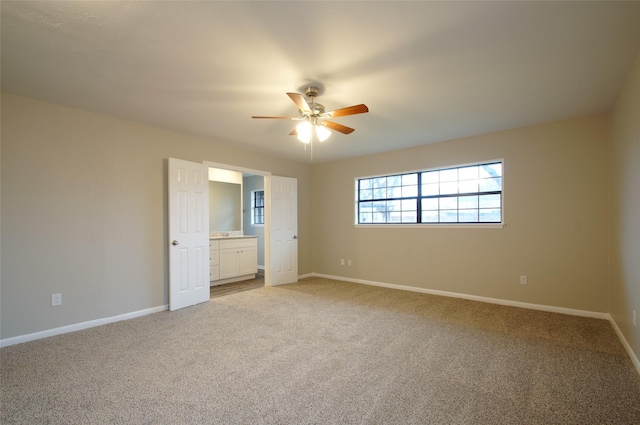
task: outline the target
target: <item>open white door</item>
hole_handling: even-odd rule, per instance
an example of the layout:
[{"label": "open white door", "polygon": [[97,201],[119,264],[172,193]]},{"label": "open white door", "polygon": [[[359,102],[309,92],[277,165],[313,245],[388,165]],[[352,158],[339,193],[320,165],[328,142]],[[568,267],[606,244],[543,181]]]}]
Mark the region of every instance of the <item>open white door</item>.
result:
[{"label": "open white door", "polygon": [[209,281],[209,230],[208,207],[209,191],[207,166],[173,158],[169,158],[168,188],[169,192],[168,196],[169,208],[168,214],[169,226],[169,310],[175,310],[210,300]]},{"label": "open white door", "polygon": [[270,238],[270,285],[276,285],[297,282],[298,278],[297,198],[297,180],[293,178],[271,176],[267,179],[269,183],[271,203]]}]

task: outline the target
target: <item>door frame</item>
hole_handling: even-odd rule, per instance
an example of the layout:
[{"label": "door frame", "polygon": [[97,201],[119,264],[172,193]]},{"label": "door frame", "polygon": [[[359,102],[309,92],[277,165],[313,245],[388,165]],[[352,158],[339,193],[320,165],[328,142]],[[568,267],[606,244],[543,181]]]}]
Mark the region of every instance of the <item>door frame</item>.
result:
[{"label": "door frame", "polygon": [[271,255],[270,251],[271,237],[271,187],[267,183],[270,179],[272,173],[268,171],[252,169],[228,164],[208,161],[203,161],[203,164],[208,168],[216,168],[262,176],[264,182],[265,202],[264,246],[264,266],[265,286],[272,286],[271,277]]}]

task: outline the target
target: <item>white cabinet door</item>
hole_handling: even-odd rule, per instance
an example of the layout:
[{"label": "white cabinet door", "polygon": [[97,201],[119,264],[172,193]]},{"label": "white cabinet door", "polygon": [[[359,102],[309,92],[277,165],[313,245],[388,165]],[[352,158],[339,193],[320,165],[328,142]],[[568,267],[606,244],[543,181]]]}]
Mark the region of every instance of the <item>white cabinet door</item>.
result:
[{"label": "white cabinet door", "polygon": [[257,274],[257,246],[248,246],[240,249],[239,258],[239,275]]},{"label": "white cabinet door", "polygon": [[224,279],[239,276],[239,257],[237,248],[220,248],[220,279]]},{"label": "white cabinet door", "polygon": [[220,240],[219,262],[220,280],[257,273],[257,239],[253,238],[239,238],[241,239]]}]

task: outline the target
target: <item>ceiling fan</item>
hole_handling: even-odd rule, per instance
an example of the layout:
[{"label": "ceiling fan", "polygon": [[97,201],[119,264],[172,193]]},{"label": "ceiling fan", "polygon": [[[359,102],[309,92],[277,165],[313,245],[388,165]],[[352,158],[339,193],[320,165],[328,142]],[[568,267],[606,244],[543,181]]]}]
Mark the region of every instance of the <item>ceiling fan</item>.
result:
[{"label": "ceiling fan", "polygon": [[306,144],[311,144],[314,134],[320,142],[326,140],[331,133],[329,129],[345,134],[351,134],[355,129],[327,120],[330,118],[334,118],[368,112],[368,107],[363,104],[356,105],[326,112],[324,106],[314,101],[315,97],[319,96],[319,91],[318,87],[310,86],[305,89],[305,95],[311,99],[311,104],[308,103],[303,95],[299,93],[286,93],[299,109],[300,117],[274,116],[251,116],[255,119],[274,119],[302,121],[289,135],[296,135],[300,141]]}]

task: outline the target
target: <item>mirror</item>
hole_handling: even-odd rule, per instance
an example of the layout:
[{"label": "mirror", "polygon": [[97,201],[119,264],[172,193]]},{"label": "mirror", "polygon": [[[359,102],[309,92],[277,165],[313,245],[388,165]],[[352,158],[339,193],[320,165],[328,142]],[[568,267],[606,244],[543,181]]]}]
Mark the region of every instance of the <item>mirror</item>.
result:
[{"label": "mirror", "polygon": [[[242,184],[225,181],[210,180],[209,185],[209,228],[210,232],[238,232],[242,233]],[[240,182],[242,181],[240,173]]]}]

